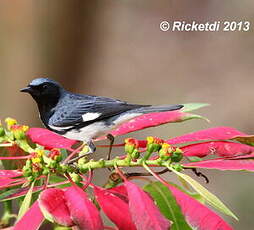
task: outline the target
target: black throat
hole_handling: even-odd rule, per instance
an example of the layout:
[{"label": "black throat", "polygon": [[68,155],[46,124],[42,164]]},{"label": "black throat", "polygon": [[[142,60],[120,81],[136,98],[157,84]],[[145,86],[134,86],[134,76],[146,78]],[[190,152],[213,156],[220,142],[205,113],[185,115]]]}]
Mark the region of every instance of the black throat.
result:
[{"label": "black throat", "polygon": [[39,110],[40,116],[41,119],[44,125],[48,128],[48,122],[51,116],[54,114],[56,105],[57,105],[60,99],[60,94],[58,95],[53,96],[55,97],[48,97],[38,98],[34,98],[37,104]]}]

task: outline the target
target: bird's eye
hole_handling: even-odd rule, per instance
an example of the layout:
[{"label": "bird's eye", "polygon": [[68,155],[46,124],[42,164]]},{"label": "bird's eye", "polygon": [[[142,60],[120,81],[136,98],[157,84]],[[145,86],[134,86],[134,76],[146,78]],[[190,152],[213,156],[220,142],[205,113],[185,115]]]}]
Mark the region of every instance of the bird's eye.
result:
[{"label": "bird's eye", "polygon": [[46,85],[43,85],[43,88],[44,90],[48,88],[48,85],[44,84]]}]

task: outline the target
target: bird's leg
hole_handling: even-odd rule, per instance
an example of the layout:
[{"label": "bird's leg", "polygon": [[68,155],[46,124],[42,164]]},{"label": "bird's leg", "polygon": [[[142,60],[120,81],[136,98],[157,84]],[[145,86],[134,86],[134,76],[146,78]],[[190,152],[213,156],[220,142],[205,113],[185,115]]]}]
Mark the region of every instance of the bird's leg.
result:
[{"label": "bird's leg", "polygon": [[84,157],[95,152],[96,151],[96,147],[92,141],[89,141],[85,144],[88,146],[89,150],[87,152],[82,154],[77,157],[73,158],[66,163],[70,164],[77,161],[83,157]]},{"label": "bird's leg", "polygon": [[[107,138],[110,142],[109,151],[107,155],[107,160],[110,160],[111,156],[112,147],[114,142],[114,136],[111,134],[107,134],[106,136]],[[107,169],[111,172],[113,170],[110,168]]]},{"label": "bird's leg", "polygon": [[110,145],[108,155],[107,156],[107,160],[110,160],[111,156],[112,147],[114,142],[114,136],[111,134],[107,134],[107,136],[106,136],[109,141],[110,141]]}]

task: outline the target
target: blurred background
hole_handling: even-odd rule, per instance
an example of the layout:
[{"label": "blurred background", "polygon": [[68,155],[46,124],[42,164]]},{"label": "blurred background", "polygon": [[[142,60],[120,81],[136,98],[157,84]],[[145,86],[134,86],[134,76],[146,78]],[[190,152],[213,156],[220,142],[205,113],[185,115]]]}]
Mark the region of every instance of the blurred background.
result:
[{"label": "blurred background", "polygon": [[[217,126],[231,126],[250,134],[254,134],[254,126],[251,119],[254,115],[253,97],[254,75],[253,61],[254,53],[254,38],[253,34],[254,16],[254,2],[250,0],[213,1],[139,0],[95,0],[91,1],[65,0],[40,0],[36,1],[28,0],[2,0],[0,4],[0,106],[0,118],[13,117],[30,126],[42,126],[39,120],[36,105],[30,96],[19,93],[19,89],[26,86],[34,77],[50,77],[60,82],[66,89],[81,93],[112,97],[135,103],[154,104],[163,104],[197,102],[205,102],[212,105],[197,112],[211,119],[210,125],[200,119],[177,124],[171,124],[138,132],[127,136],[142,138],[152,135],[166,139],[175,136],[205,128]],[[210,179],[210,183],[206,187],[220,197],[239,217],[239,223],[227,217],[228,222],[237,229],[248,230],[254,226],[253,174],[244,172],[235,172],[207,171],[203,170]],[[247,32],[160,32],[159,25],[162,20],[172,21],[179,20],[204,22],[223,21],[236,21],[247,20],[251,22],[251,30]]]}]

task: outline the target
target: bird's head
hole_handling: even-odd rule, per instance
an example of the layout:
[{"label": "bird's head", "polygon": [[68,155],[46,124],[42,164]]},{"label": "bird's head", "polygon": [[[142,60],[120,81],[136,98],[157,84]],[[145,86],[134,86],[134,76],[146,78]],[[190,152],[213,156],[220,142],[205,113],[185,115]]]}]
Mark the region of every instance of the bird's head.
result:
[{"label": "bird's head", "polygon": [[20,90],[21,92],[25,92],[30,94],[38,104],[51,103],[56,103],[59,99],[63,90],[63,89],[60,84],[53,80],[46,78],[37,78],[33,80],[32,80],[28,86]]}]

